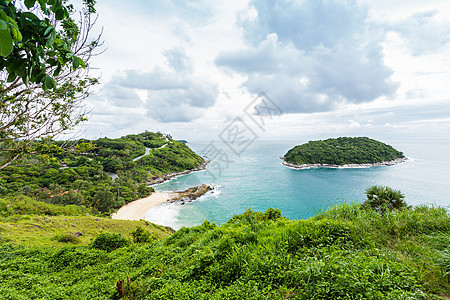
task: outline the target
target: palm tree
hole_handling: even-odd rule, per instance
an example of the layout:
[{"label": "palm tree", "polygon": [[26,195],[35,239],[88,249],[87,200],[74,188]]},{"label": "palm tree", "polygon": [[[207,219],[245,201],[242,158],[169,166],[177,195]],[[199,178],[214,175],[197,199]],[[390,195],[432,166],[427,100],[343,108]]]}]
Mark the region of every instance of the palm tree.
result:
[{"label": "palm tree", "polygon": [[371,207],[377,211],[392,210],[394,209],[401,210],[408,207],[404,199],[405,196],[398,190],[394,190],[389,187],[385,186],[376,186],[369,187],[365,192],[367,196],[367,200],[363,204],[364,207]]}]

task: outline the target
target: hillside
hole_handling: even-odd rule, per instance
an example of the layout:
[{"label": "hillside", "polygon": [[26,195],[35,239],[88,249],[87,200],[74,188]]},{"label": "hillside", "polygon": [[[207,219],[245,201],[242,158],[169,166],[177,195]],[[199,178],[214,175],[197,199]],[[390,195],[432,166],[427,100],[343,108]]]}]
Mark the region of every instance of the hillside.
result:
[{"label": "hillside", "polygon": [[[72,246],[60,248],[25,246],[7,243],[0,244],[0,293],[4,299],[119,299],[119,289],[124,299],[446,299],[450,294],[449,276],[450,272],[450,216],[444,208],[417,207],[400,211],[387,211],[381,214],[369,209],[363,209],[360,204],[338,204],[308,220],[289,220],[282,217],[279,210],[269,209],[264,213],[248,211],[241,215],[237,215],[221,226],[205,221],[202,225],[190,228],[183,228],[164,240],[138,240],[125,242],[113,235],[99,236],[88,246]],[[49,227],[42,227],[42,232],[51,231]]]},{"label": "hillside", "polygon": [[64,206],[44,203],[25,196],[14,197],[0,198],[0,243],[10,242],[17,244],[32,246],[44,246],[61,247],[69,245],[88,245],[91,241],[101,233],[108,232],[117,233],[127,238],[131,238],[131,232],[139,226],[144,228],[156,239],[167,237],[173,232],[169,229],[144,221],[136,221],[114,220],[108,218],[104,218],[90,214],[91,210],[81,206],[70,205]]},{"label": "hillside", "polygon": [[365,137],[339,137],[341,138],[323,140],[311,141],[301,145],[296,146],[288,151],[284,156],[284,161],[291,164],[298,165],[308,165],[312,164],[333,165],[362,164],[372,164],[392,161],[404,158],[403,153],[384,143]]},{"label": "hillside", "polygon": [[102,138],[90,141],[84,139],[70,142],[66,141],[54,141],[50,146],[51,151],[45,149],[41,152],[30,154],[25,164],[18,166],[11,166],[0,170],[0,196],[11,196],[26,195],[47,203],[66,205],[82,205],[92,209],[96,212],[108,214],[115,209],[131,201],[147,196],[152,192],[152,188],[147,187],[148,183],[164,175],[179,172],[192,170],[202,165],[204,160],[183,143],[173,140],[170,136],[159,133],[145,132],[137,135],[129,135],[116,139]]}]

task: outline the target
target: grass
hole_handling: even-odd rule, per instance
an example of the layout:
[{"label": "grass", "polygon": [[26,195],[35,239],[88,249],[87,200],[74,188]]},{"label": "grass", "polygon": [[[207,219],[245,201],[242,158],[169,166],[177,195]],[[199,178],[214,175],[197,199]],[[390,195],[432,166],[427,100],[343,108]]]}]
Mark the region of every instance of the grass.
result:
[{"label": "grass", "polygon": [[[277,210],[269,209],[265,213],[249,211],[234,217],[220,226],[206,221],[200,226],[181,229],[166,238],[146,243],[130,243],[110,252],[85,247],[86,240],[71,245],[71,238],[66,242],[57,242],[65,239],[64,232],[75,230],[72,225],[88,228],[95,230],[90,224],[110,224],[102,231],[121,226],[107,223],[96,223],[95,217],[77,217],[55,216],[50,218],[34,217],[17,221],[24,232],[31,225],[46,225],[41,232],[49,232],[37,247],[7,244],[0,245],[0,294],[6,299],[120,299],[115,286],[118,279],[125,280],[126,299],[446,299],[450,298],[449,267],[450,216],[447,210],[436,207],[417,207],[399,212],[391,211],[380,214],[364,209],[358,204],[338,204],[308,220],[290,220],[283,218]],[[43,246],[56,235],[51,245],[67,245],[57,248]],[[50,232],[57,224],[62,233]]]},{"label": "grass", "polygon": [[[78,245],[88,245],[91,240],[101,233],[109,232],[114,233],[119,233],[126,238],[132,239],[131,232],[139,225],[156,238],[162,238],[166,237],[171,233],[166,228],[143,221],[138,221],[116,220],[92,216],[23,216],[14,222],[0,222],[0,236],[4,240],[19,244],[30,246],[46,246],[61,247],[67,244],[61,241],[65,235],[68,240],[70,236],[77,237],[76,241]],[[81,236],[76,236],[81,233]]]}]

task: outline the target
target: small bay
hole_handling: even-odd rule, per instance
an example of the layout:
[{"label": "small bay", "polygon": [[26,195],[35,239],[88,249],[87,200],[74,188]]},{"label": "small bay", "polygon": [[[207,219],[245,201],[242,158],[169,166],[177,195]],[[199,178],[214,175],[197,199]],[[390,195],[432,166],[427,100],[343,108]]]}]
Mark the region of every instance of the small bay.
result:
[{"label": "small bay", "polygon": [[[409,160],[399,165],[364,168],[354,168],[293,170],[282,165],[280,159],[290,148],[307,141],[265,141],[257,140],[238,156],[225,144],[218,141],[213,142],[214,147],[221,153],[214,156],[207,170],[179,177],[154,187],[159,191],[182,190],[203,183],[217,185],[215,191],[206,195],[195,201],[184,205],[176,204],[165,204],[152,208],[146,215],[146,219],[158,224],[170,226],[177,229],[183,226],[192,226],[202,223],[205,218],[219,224],[228,220],[235,214],[241,214],[248,208],[253,210],[262,211],[270,207],[280,209],[285,217],[292,219],[302,219],[307,218],[337,202],[361,202],[365,200],[364,190],[373,185],[385,185],[401,191],[409,205],[435,205],[450,207],[450,140],[408,140],[382,141],[405,153]],[[202,155],[207,155],[209,151],[203,151],[212,145],[208,142],[193,142],[188,144],[193,150]]]}]

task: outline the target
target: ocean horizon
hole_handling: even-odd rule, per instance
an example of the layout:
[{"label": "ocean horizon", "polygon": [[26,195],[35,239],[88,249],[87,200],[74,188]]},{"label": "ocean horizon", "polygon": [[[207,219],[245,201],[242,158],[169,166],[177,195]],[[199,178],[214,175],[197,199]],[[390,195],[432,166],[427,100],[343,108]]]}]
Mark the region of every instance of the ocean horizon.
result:
[{"label": "ocean horizon", "polygon": [[263,211],[269,208],[279,208],[284,216],[290,219],[304,219],[310,217],[336,203],[343,202],[363,202],[366,198],[364,192],[368,187],[375,185],[384,185],[401,191],[405,196],[405,201],[410,205],[435,205],[449,208],[450,183],[450,140],[387,140],[383,141],[404,153],[408,160],[400,164],[392,166],[380,166],[361,168],[326,168],[297,170],[281,165],[281,158],[290,148],[307,141],[269,141],[257,140],[239,152],[220,141],[191,142],[187,145],[201,155],[205,155],[211,160],[206,170],[184,175],[154,186],[156,191],[180,191],[203,183],[213,185],[217,188],[191,203],[166,203],[155,207],[146,212],[145,219],[154,223],[179,229],[184,226],[194,226],[202,223],[205,219],[220,224],[230,219],[233,215],[242,213],[247,209]]}]

